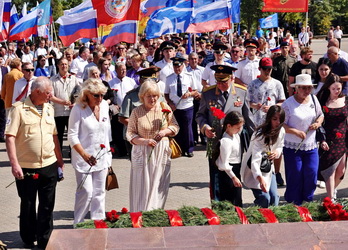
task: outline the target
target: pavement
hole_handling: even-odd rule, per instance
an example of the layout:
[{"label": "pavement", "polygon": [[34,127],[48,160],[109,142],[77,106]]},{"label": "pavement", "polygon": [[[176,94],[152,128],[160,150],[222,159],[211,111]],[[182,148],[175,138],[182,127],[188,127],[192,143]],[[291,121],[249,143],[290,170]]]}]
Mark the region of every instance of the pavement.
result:
[{"label": "pavement", "polygon": [[[193,158],[181,157],[172,161],[171,172],[171,180],[168,198],[165,209],[177,209],[184,205],[202,208],[210,205],[208,182],[209,180],[208,163],[204,146],[198,145],[195,149]],[[7,244],[8,249],[22,249],[22,243],[19,234],[19,205],[20,201],[16,191],[16,185],[4,188],[14,180],[9,163],[4,142],[0,144],[0,200],[2,200],[2,213],[0,213],[0,240]],[[73,224],[74,196],[76,187],[76,183],[73,169],[68,158],[65,158],[64,180],[57,185],[56,203],[54,213],[54,229],[71,229]],[[130,162],[125,158],[114,158],[112,165],[117,176],[120,188],[115,190],[108,191],[106,197],[106,212],[114,209],[118,211],[125,207],[129,208],[129,194]],[[312,47],[314,51],[313,60],[316,61],[325,53],[326,47],[326,40],[313,40]],[[249,206],[253,204],[254,197],[251,190],[243,189],[243,200],[244,206]],[[338,189],[338,197],[348,197],[348,180],[343,180]],[[315,194],[315,200],[321,199],[325,196],[326,190],[317,188]],[[281,202],[284,202],[284,197],[285,187],[277,189],[281,198]],[[343,43],[342,50],[348,51],[348,39],[343,39]],[[64,144],[63,155],[67,157],[67,145],[65,140]],[[281,171],[284,178],[284,168],[282,167]]]}]

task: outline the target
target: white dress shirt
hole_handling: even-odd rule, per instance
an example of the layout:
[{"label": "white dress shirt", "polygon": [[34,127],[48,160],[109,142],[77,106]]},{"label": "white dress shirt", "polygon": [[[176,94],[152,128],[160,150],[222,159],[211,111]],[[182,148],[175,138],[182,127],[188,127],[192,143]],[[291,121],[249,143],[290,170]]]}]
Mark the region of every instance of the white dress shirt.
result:
[{"label": "white dress shirt", "polygon": [[124,98],[127,92],[137,87],[138,86],[134,80],[131,78],[126,76],[121,80],[117,77],[113,79],[109,82],[110,88],[117,91],[114,91],[114,93],[116,92],[116,104],[120,106],[121,106]]}]

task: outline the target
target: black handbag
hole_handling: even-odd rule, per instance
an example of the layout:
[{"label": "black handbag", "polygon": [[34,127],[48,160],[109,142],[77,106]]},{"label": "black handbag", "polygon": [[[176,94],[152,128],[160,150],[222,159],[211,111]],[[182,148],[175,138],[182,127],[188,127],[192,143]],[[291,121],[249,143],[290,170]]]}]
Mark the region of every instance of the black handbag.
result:
[{"label": "black handbag", "polygon": [[[269,173],[271,171],[272,161],[268,159],[268,154],[266,152],[262,152],[261,155],[262,157],[260,167],[261,172],[265,173]],[[251,170],[251,165],[252,155],[248,158],[247,165]]]}]

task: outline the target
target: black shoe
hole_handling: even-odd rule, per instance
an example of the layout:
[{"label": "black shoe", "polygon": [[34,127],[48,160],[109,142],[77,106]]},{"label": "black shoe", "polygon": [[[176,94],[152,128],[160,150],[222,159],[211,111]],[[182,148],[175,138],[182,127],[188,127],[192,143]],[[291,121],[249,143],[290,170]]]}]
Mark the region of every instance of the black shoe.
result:
[{"label": "black shoe", "polygon": [[187,153],[187,157],[191,158],[192,157],[195,155],[191,152],[192,153]]},{"label": "black shoe", "polygon": [[0,142],[5,142],[5,138],[1,137],[0,138]]},{"label": "black shoe", "polygon": [[276,181],[279,187],[280,186],[284,186],[284,181],[282,177],[281,173],[276,173]]}]

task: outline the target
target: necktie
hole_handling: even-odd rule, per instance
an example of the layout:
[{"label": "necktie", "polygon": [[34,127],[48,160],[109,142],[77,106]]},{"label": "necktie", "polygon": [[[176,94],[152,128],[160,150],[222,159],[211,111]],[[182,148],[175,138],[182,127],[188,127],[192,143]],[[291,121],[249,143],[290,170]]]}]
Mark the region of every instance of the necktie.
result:
[{"label": "necktie", "polygon": [[26,96],[29,88],[29,84],[30,80],[27,80],[27,83],[25,87],[21,93],[15,100],[15,101],[19,101],[24,97]]},{"label": "necktie", "polygon": [[227,101],[229,95],[228,91],[224,91],[223,94],[223,95]]},{"label": "necktie", "polygon": [[177,96],[180,97],[182,96],[182,85],[180,77],[180,75],[178,75],[177,80]]}]

